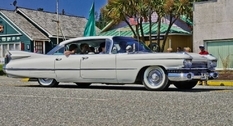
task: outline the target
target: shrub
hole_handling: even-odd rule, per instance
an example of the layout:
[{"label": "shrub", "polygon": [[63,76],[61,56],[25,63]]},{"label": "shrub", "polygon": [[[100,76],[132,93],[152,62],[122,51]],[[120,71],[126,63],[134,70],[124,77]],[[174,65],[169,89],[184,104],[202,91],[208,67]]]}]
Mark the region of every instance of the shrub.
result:
[{"label": "shrub", "polygon": [[219,51],[218,49],[218,53],[222,63],[223,67],[223,72],[225,73],[229,71],[229,68],[231,64],[231,57],[233,54],[229,54],[225,57],[221,56]]}]

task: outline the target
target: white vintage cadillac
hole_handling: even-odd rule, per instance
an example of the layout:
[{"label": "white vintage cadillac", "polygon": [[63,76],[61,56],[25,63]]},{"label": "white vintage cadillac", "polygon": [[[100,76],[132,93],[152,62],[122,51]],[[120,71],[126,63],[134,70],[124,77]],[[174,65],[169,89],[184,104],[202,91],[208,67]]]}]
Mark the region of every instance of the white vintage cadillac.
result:
[{"label": "white vintage cadillac", "polygon": [[[36,78],[41,86],[49,86],[47,87],[57,86],[61,82],[65,83],[68,82],[73,82],[82,87],[89,87],[92,83],[113,84],[143,84],[147,90],[166,90],[172,83],[179,89],[192,89],[197,83],[197,81],[201,80],[214,79],[218,77],[218,73],[214,70],[217,64],[217,59],[211,55],[204,56],[193,53],[157,53],[153,52],[146,46],[142,43],[131,37],[113,36],[94,36],[92,37],[81,37],[68,40],[62,42],[46,54],[42,54],[20,51],[8,51],[8,54],[5,60],[4,70],[8,77],[25,78]],[[80,45],[85,43],[88,44],[90,48],[94,49],[92,53],[87,53],[83,54],[81,53]],[[74,54],[68,56],[64,55],[64,51],[68,50],[68,49],[71,44],[75,44],[78,48]],[[101,43],[105,43],[105,53],[99,55],[98,51]]]}]

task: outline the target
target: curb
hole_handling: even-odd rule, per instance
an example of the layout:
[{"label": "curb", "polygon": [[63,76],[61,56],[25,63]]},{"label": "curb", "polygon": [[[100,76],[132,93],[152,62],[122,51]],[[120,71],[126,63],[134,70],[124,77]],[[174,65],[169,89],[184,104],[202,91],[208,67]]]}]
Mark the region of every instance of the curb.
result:
[{"label": "curb", "polygon": [[36,81],[38,80],[35,78],[24,78],[20,80],[23,82]]},{"label": "curb", "polygon": [[218,80],[216,81],[207,81],[207,85],[210,86],[233,86],[233,81],[223,80]]},{"label": "curb", "polygon": [[28,82],[29,80],[29,78],[24,78],[20,81],[24,82]]}]

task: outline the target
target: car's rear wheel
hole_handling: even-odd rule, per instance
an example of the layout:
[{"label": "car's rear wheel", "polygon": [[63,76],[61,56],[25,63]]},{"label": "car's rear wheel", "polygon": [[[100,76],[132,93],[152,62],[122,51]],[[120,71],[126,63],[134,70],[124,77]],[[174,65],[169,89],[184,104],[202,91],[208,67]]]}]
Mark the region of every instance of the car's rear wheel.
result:
[{"label": "car's rear wheel", "polygon": [[174,82],[174,86],[178,89],[186,90],[191,89],[196,86],[198,81],[188,81],[184,82]]},{"label": "car's rear wheel", "polygon": [[40,78],[39,77],[38,82],[40,86],[49,87],[53,87],[58,85],[60,83],[58,82],[54,79],[50,78]]},{"label": "car's rear wheel", "polygon": [[76,83],[78,86],[79,87],[85,88],[90,86],[92,84],[90,83]]},{"label": "car's rear wheel", "polygon": [[157,66],[152,66],[154,67],[148,67],[145,71],[143,77],[143,83],[146,89],[151,90],[163,90],[167,89],[169,84],[168,81],[169,81],[167,76],[165,72],[162,68]]}]

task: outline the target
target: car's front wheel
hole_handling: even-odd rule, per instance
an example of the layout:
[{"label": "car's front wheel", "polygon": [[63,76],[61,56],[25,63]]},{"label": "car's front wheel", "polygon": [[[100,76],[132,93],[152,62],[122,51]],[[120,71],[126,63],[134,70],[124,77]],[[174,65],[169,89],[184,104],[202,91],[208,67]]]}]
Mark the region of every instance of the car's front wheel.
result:
[{"label": "car's front wheel", "polygon": [[92,84],[90,83],[75,83],[79,86],[77,87],[85,88],[90,86]]},{"label": "car's front wheel", "polygon": [[145,71],[143,77],[143,83],[146,89],[151,90],[163,90],[167,89],[169,84],[168,81],[169,81],[167,76],[165,72],[162,68],[157,66],[152,66],[154,67],[148,67]]},{"label": "car's front wheel", "polygon": [[40,78],[39,77],[38,82],[40,86],[49,87],[53,87],[58,85],[60,83],[58,82],[54,79],[50,78]]},{"label": "car's front wheel", "polygon": [[191,89],[196,86],[198,81],[189,81],[185,82],[174,82],[174,86],[178,89],[186,90]]}]

